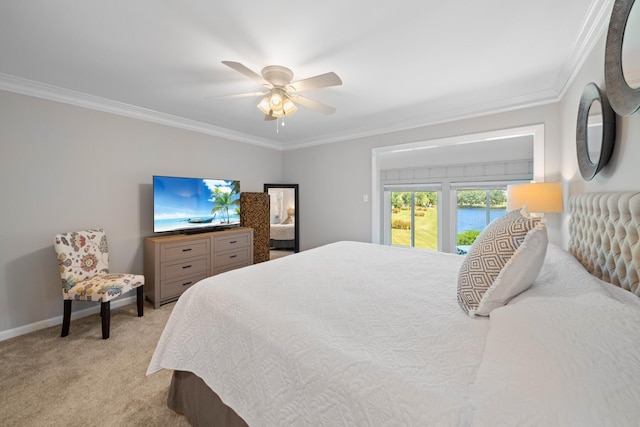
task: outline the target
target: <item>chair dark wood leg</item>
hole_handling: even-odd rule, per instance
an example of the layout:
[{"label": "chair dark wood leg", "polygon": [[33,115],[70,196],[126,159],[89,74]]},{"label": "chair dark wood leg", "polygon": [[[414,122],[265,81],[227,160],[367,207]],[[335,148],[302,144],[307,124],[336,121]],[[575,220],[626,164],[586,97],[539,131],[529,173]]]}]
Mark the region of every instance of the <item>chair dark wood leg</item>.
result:
[{"label": "chair dark wood leg", "polygon": [[63,319],[61,337],[65,337],[69,334],[70,324],[71,308],[72,304],[72,300],[64,300]]},{"label": "chair dark wood leg", "polygon": [[144,308],[144,298],[143,287],[145,286],[139,286],[137,289],[137,303],[138,317],[142,317],[143,316]]},{"label": "chair dark wood leg", "polygon": [[102,339],[109,339],[110,321],[110,301],[102,302],[101,305],[102,327]]}]

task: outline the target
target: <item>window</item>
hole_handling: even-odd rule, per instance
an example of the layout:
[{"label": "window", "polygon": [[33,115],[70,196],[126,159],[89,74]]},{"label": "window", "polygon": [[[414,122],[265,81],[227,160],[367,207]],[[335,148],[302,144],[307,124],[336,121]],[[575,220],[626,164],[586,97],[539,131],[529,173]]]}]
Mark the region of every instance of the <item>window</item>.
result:
[{"label": "window", "polygon": [[455,190],[456,196],[456,252],[460,254],[465,254],[483,229],[492,221],[506,213],[506,184],[503,185],[493,186],[484,185],[476,186],[463,185]]},{"label": "window", "polygon": [[481,232],[490,222],[506,213],[506,185],[524,182],[520,180],[511,181],[481,182],[448,182],[423,184],[385,185],[383,195],[383,244],[436,250],[461,254],[465,254]]},{"label": "window", "polygon": [[[389,191],[439,191],[437,208],[438,222],[438,249],[447,252],[456,252],[457,224],[456,218],[457,204],[454,186],[458,181],[475,184],[501,181],[505,184],[513,182],[527,182],[533,180],[544,180],[544,124],[536,124],[527,126],[490,131],[372,148],[371,153],[372,188],[371,199],[371,238],[373,243],[391,244],[391,204]],[[416,186],[424,185],[437,186],[439,190],[402,189],[389,186]],[[478,188],[467,188],[457,187],[461,190]]]}]

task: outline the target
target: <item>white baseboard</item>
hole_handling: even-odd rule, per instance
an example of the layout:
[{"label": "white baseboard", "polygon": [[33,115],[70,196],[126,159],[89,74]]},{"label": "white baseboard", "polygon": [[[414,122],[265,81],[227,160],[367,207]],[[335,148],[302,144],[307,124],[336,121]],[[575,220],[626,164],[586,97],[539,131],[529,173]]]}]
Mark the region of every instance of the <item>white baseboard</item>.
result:
[{"label": "white baseboard", "polygon": [[[42,329],[62,324],[63,316],[61,315],[55,317],[4,331],[0,331],[0,341],[2,341]],[[71,320],[82,318],[100,312],[100,304],[97,304],[85,309],[72,312],[71,316]],[[111,301],[111,309],[119,308],[119,307],[137,302],[136,295]]]}]

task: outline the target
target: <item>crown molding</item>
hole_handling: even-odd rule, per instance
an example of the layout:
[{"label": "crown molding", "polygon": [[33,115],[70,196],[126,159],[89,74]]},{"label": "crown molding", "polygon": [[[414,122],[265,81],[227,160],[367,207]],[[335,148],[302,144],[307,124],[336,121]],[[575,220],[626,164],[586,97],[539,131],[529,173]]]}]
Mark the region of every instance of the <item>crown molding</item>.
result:
[{"label": "crown molding", "polygon": [[86,108],[147,121],[259,146],[282,151],[304,148],[320,145],[370,137],[472,118],[559,102],[607,27],[608,20],[614,0],[593,0],[573,48],[573,52],[565,61],[552,88],[537,92],[462,109],[443,111],[427,116],[423,115],[399,122],[391,126],[375,128],[361,128],[314,137],[292,143],[285,144],[200,122],[62,88],[9,75],[0,73],[0,89]]},{"label": "crown molding", "polygon": [[[607,30],[610,15],[614,0],[592,0],[591,4],[573,48],[573,52],[565,61],[552,88],[546,90],[496,102],[479,105],[464,110],[446,111],[439,114],[429,116],[428,121],[423,118],[400,122],[391,127],[345,133],[338,133],[320,138],[311,138],[282,149],[286,150],[302,148],[354,139],[369,137],[455,121],[474,118],[491,114],[501,113],[558,102],[561,100],[600,38]],[[631,81],[640,80],[640,76],[632,76]]]},{"label": "crown molding", "polygon": [[277,150],[282,150],[282,146],[276,144],[272,141],[250,136],[212,125],[136,106],[46,84],[6,74],[0,73],[0,90],[12,92],[76,106],[155,123],[196,132]]},{"label": "crown molding", "polygon": [[557,78],[554,86],[558,94],[559,98],[561,98],[575,78],[577,74],[603,34],[607,31],[609,20],[614,2],[614,0],[592,0],[592,2],[585,19],[574,44],[572,53],[565,61]]},{"label": "crown molding", "polygon": [[394,126],[372,129],[351,130],[347,132],[336,133],[318,138],[305,139],[295,144],[291,144],[283,148],[284,151],[314,146],[382,135],[397,132],[408,131],[413,129],[480,117],[495,114],[502,113],[554,103],[560,101],[560,95],[555,90],[544,90],[494,102],[481,104],[465,109],[442,111],[438,114],[427,116],[422,116],[396,123]]},{"label": "crown molding", "polygon": [[456,109],[427,117],[422,116],[396,123],[392,126],[372,129],[358,129],[310,138],[285,146],[266,139],[262,139],[208,124],[83,93],[6,74],[0,73],[0,90],[12,92],[90,109],[178,128],[281,151],[297,149],[403,131],[491,114],[510,111],[522,108],[556,102],[559,98],[551,91],[544,91],[477,106],[464,110]]}]

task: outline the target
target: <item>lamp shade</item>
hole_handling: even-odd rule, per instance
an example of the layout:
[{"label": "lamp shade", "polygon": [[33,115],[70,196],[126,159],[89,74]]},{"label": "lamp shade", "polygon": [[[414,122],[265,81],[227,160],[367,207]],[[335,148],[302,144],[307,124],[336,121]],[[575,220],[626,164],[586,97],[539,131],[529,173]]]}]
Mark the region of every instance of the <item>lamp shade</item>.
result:
[{"label": "lamp shade", "polygon": [[264,114],[269,115],[271,110],[270,108],[269,99],[268,97],[264,97],[257,106],[259,110],[263,112]]},{"label": "lamp shade", "polygon": [[562,188],[560,183],[527,183],[529,184],[509,185],[507,188],[507,208],[509,211],[526,206],[528,211],[532,213],[558,213],[563,211],[563,205]]},{"label": "lamp shade", "polygon": [[293,102],[290,98],[286,97],[283,103],[283,110],[285,115],[290,115],[294,113],[297,109],[296,105]]}]

